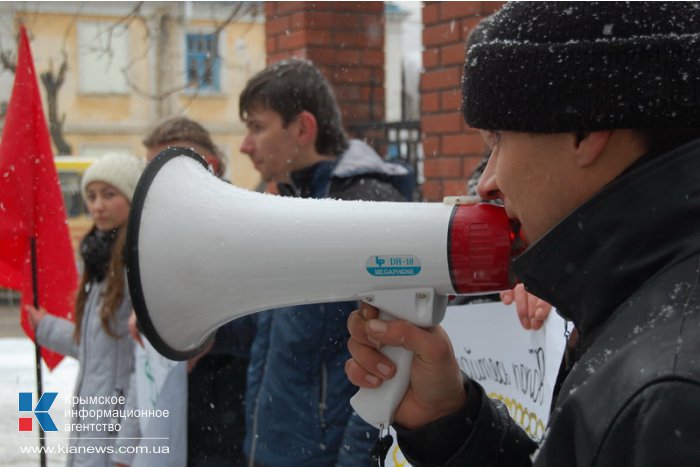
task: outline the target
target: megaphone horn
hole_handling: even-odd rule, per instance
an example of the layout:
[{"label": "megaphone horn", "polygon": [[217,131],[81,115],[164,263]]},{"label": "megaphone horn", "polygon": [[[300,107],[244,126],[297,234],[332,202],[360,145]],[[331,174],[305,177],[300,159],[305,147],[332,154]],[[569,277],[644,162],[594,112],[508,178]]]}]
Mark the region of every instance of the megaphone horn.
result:
[{"label": "megaphone horn", "polygon": [[[436,326],[443,318],[448,295],[493,292],[511,287],[509,267],[514,234],[502,207],[484,204],[408,203],[349,201],[290,198],[252,192],[225,183],[208,172],[202,158],[187,148],[167,148],[146,167],[133,196],[127,235],[127,272],[132,302],[144,334],[160,353],[172,359],[183,360],[198,354],[218,327],[235,318],[266,309],[299,304],[365,299],[382,310],[381,318],[404,318],[422,326]],[[352,400],[354,409],[369,423],[387,426],[407,387],[411,353],[402,349],[386,349],[400,373],[377,389],[360,391]]]}]

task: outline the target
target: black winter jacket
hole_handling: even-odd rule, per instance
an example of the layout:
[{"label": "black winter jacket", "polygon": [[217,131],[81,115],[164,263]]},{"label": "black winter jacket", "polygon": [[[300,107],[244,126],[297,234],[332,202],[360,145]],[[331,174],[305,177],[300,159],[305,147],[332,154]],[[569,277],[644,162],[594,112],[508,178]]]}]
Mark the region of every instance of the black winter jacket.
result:
[{"label": "black winter jacket", "polygon": [[539,446],[515,425],[504,406],[487,398],[476,384],[468,381],[469,402],[463,411],[417,430],[398,430],[400,446],[413,465],[544,466],[552,467],[697,466],[700,461],[700,139],[665,154],[646,156],[569,216],[513,262],[516,273],[532,292],[553,304],[563,317],[574,322],[580,336],[570,372],[564,362],[548,428]]}]

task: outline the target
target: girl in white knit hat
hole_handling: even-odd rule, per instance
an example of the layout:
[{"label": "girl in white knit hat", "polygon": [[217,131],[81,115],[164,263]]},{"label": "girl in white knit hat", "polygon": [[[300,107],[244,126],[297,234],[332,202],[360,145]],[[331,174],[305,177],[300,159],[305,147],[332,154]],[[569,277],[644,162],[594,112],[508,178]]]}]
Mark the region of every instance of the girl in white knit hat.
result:
[{"label": "girl in white knit hat", "polygon": [[65,406],[74,413],[67,436],[71,439],[67,466],[111,466],[110,451],[114,451],[114,441],[122,423],[120,415],[133,366],[133,342],[128,333],[127,322],[132,307],[127,286],[124,265],[124,251],[127,223],[132,196],[145,164],[142,159],[122,154],[109,154],[100,158],[87,169],[82,180],[82,192],[94,225],[82,241],[80,249],[84,267],[77,295],[74,321],[57,317],[28,305],[27,310],[39,344],[79,360],[80,364],[72,406]]}]

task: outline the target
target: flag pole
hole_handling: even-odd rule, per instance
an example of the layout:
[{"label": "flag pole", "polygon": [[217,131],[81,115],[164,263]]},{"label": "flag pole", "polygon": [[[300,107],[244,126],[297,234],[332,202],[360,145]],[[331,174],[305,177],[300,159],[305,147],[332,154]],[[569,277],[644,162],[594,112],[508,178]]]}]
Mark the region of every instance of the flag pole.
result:
[{"label": "flag pole", "polygon": [[[36,237],[32,235],[30,242],[32,278],[33,298],[33,306],[39,310],[39,296],[38,279],[36,253]],[[40,400],[43,394],[42,374],[41,363],[41,346],[39,345],[35,336],[34,340],[35,348],[36,375],[37,389],[37,400]],[[45,434],[40,424],[39,424],[40,467],[46,467],[45,438]]]}]

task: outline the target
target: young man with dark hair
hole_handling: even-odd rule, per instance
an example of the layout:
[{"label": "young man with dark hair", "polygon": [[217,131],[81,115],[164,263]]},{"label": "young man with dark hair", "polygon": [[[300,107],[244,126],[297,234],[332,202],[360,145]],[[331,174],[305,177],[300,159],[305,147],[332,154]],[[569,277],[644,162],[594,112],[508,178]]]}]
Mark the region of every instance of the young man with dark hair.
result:
[{"label": "young man with dark hair", "polygon": [[[349,466],[369,465],[371,448],[378,432],[353,413],[349,400],[356,390],[343,374],[343,365],[349,356],[346,345],[349,336],[345,323],[356,301],[294,306],[258,313],[258,331],[252,347],[246,398],[247,426],[245,449],[250,465]],[[293,59],[271,65],[251,78],[240,96],[240,115],[248,130],[240,149],[250,157],[265,182],[276,182],[281,195],[308,198],[330,198],[354,200],[406,201],[394,184],[399,178],[412,176],[404,167],[386,163],[366,144],[357,140],[348,141],[343,130],[340,112],[330,86],[318,69],[308,61]]]},{"label": "young man with dark hair", "polygon": [[531,292],[553,304],[561,315],[575,324],[560,371],[548,429],[539,445],[515,424],[504,405],[489,399],[479,385],[462,374],[442,328],[424,330],[403,321],[378,321],[376,309],[364,305],[349,318],[351,360],[345,365],[349,379],[360,387],[375,387],[393,375],[393,364],[375,349],[379,345],[399,345],[416,352],[409,389],[394,415],[401,449],[413,465],[566,466],[624,466],[697,465],[700,448],[700,216],[700,6],[690,2],[526,2],[508,4],[490,19],[480,40],[468,50],[462,87],[464,116],[468,124],[479,129],[492,152],[478,187],[481,198],[501,198],[510,217],[522,226],[529,248],[512,262],[512,270]]}]

